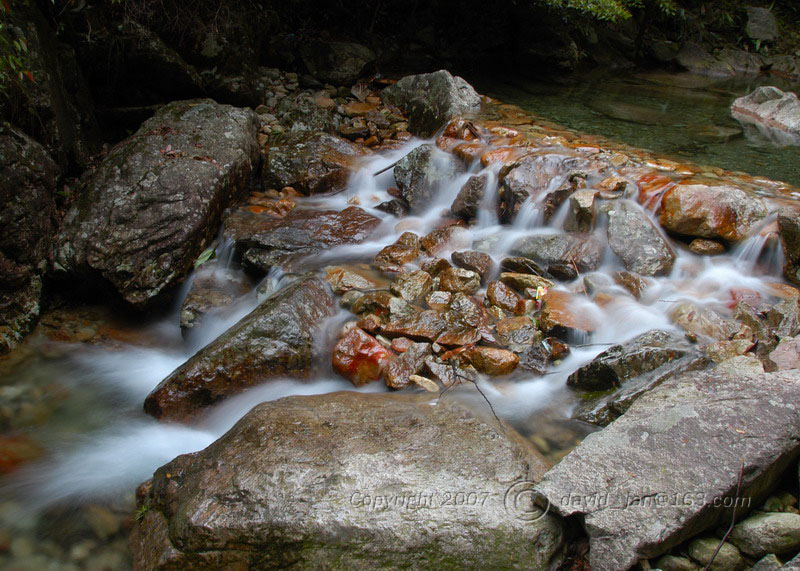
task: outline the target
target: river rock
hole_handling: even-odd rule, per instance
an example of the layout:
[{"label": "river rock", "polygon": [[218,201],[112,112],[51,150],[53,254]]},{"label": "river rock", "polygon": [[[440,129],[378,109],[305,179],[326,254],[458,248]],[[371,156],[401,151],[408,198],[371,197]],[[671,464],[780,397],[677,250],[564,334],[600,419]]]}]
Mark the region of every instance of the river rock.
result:
[{"label": "river rock", "polygon": [[431,343],[412,343],[407,350],[389,363],[385,369],[385,377],[387,386],[394,389],[401,389],[410,385],[411,381],[410,377],[420,372],[424,366],[425,362],[431,355]]},{"label": "river rock", "polygon": [[325,280],[337,295],[341,295],[349,291],[356,290],[368,290],[376,288],[377,284],[360,273],[349,269],[345,267],[332,267],[326,269]]},{"label": "river rock", "polygon": [[514,243],[511,249],[511,254],[531,259],[545,268],[549,273],[558,278],[573,279],[577,276],[577,272],[587,272],[596,270],[599,266],[603,256],[603,246],[597,239],[590,235],[564,234],[541,234],[523,238]]},{"label": "river rock", "polygon": [[671,271],[676,256],[674,250],[642,209],[630,201],[618,201],[614,202],[608,213],[609,220],[607,232],[609,246],[622,260],[627,270],[646,276],[666,275]]},{"label": "river rock", "polygon": [[375,60],[375,54],[366,46],[350,42],[326,42],[318,40],[301,43],[298,53],[302,62],[310,74],[319,81],[335,85],[352,85],[367,69]]},{"label": "river rock", "polygon": [[540,324],[542,329],[558,336],[565,336],[575,331],[578,335],[593,332],[597,326],[594,316],[586,311],[586,307],[580,303],[580,298],[563,291],[551,290],[543,298],[543,304]]},{"label": "river rock", "polygon": [[126,301],[138,307],[146,306],[163,297],[181,283],[191,269],[194,261],[218,230],[221,213],[247,186],[258,163],[259,151],[256,136],[259,123],[255,112],[216,103],[208,99],[173,102],[163,107],[132,136],[114,147],[96,169],[87,172],[82,181],[78,200],[67,213],[59,235],[54,266],[57,271],[78,278],[100,276],[112,284]]},{"label": "river rock", "polygon": [[471,365],[479,372],[493,376],[506,375],[514,371],[519,363],[519,356],[508,350],[490,347],[479,346],[475,346],[464,352],[464,356]]},{"label": "river rock", "polygon": [[332,363],[334,370],[349,380],[357,387],[380,379],[384,370],[395,357],[393,353],[381,345],[378,340],[357,327],[353,327],[340,338],[333,350]]},{"label": "river rock", "polygon": [[720,546],[720,539],[713,537],[704,537],[693,540],[688,546],[688,552],[691,558],[710,570],[717,571],[739,571],[747,568],[746,562],[737,548],[729,542],[723,542]]},{"label": "river rock", "polygon": [[597,191],[593,189],[582,189],[576,191],[569,196],[569,208],[567,217],[564,223],[565,230],[572,232],[591,232],[594,228],[596,213],[596,206]]},{"label": "river rock", "polygon": [[444,291],[448,291],[452,293],[464,293],[468,295],[472,295],[479,289],[481,281],[479,274],[473,271],[461,268],[454,268],[450,267],[439,274],[440,289]]},{"label": "river rock", "polygon": [[568,377],[567,385],[574,388],[591,391],[612,389],[635,377],[653,370],[669,362],[684,356],[693,349],[684,336],[660,330],[653,330],[638,336],[623,344],[615,345],[604,351],[588,364],[578,369]]},{"label": "river rock", "polygon": [[550,502],[551,509],[563,516],[579,516],[590,539],[589,562],[593,569],[627,569],[640,559],[656,557],[688,538],[731,518],[728,511],[714,506],[714,499],[733,501],[741,468],[744,462],[741,497],[751,497],[756,504],[800,454],[800,419],[796,405],[800,390],[800,375],[796,372],[780,372],[754,376],[720,375],[713,373],[690,373],[669,379],[637,400],[620,418],[601,431],[588,436],[537,484],[535,491]]},{"label": "river rock", "polygon": [[669,317],[676,324],[692,335],[712,340],[720,340],[730,338],[737,330],[737,326],[732,322],[723,318],[717,313],[709,308],[697,305],[687,301],[679,303],[669,310]]},{"label": "river rock", "polygon": [[397,163],[394,169],[394,178],[403,198],[409,205],[412,211],[419,212],[427,207],[432,201],[442,185],[451,180],[459,170],[458,164],[451,155],[443,153],[430,144],[423,144],[412,151]]},{"label": "river rock", "polygon": [[359,160],[370,153],[365,147],[357,145],[337,136],[322,132],[295,131],[287,134],[270,146],[264,166],[263,176],[264,183],[276,189],[280,189],[289,186],[307,195],[336,192],[344,189]]},{"label": "river rock", "polygon": [[380,95],[387,105],[394,105],[405,111],[409,118],[409,132],[421,137],[430,137],[451,118],[457,115],[479,109],[481,101],[473,87],[460,77],[453,76],[444,69],[436,72],[404,77],[394,85],[387,87]]},{"label": "river rock", "polygon": [[800,286],[800,211],[791,209],[783,209],[778,216],[778,229],[781,243],[784,255],[784,276],[790,281]]},{"label": "river rock", "polygon": [[451,259],[456,266],[472,271],[480,275],[481,281],[485,281],[493,269],[494,263],[490,255],[482,252],[470,251],[453,252]]},{"label": "river rock", "polygon": [[721,238],[727,241],[735,242],[745,237],[754,225],[767,215],[768,210],[762,199],[750,195],[737,187],[716,183],[699,183],[685,182],[676,185],[665,192],[662,198],[660,222],[663,227],[678,234],[704,238]]},{"label": "river rock", "polygon": [[735,119],[745,124],[754,124],[767,133],[777,131],[778,135],[777,139],[789,143],[800,144],[800,101],[795,93],[782,91],[776,87],[770,86],[762,86],[757,88],[751,93],[735,100],[731,105],[731,113]]},{"label": "river rock", "polygon": [[726,249],[724,245],[718,241],[700,238],[695,238],[690,242],[689,249],[694,253],[700,255],[717,255],[725,253]]},{"label": "river rock", "polygon": [[0,124],[0,355],[14,347],[31,331],[39,316],[42,284],[41,275],[46,269],[47,255],[54,232],[55,205],[54,198],[59,169],[44,147],[8,124]]},{"label": "river rock", "polygon": [[375,263],[379,270],[386,273],[393,273],[400,272],[405,264],[409,263],[417,259],[421,254],[420,240],[418,235],[411,232],[404,232],[394,243],[383,248],[375,257]]},{"label": "river rock", "polygon": [[242,264],[253,273],[266,273],[272,266],[283,266],[290,269],[302,257],[318,253],[339,245],[360,243],[365,240],[380,223],[380,219],[355,206],[351,206],[339,212],[334,210],[321,211],[296,209],[284,217],[276,218],[239,209],[226,218],[224,230],[226,236],[234,240],[236,249],[243,254]]},{"label": "river rock", "polygon": [[781,555],[786,554],[793,554],[800,550],[800,515],[793,513],[760,513],[748,517],[737,524],[730,535],[730,541],[746,554],[756,558],[760,558],[770,553]]},{"label": "river rock", "polygon": [[188,293],[181,306],[180,315],[180,327],[184,334],[193,329],[202,319],[209,312],[229,306],[252,289],[252,283],[241,273],[222,268],[213,262],[205,265],[196,274],[193,279]]},{"label": "river rock", "polygon": [[[471,238],[469,231],[462,227],[456,225],[452,225],[447,227],[434,230],[425,236],[420,240],[420,244],[423,250],[430,256],[438,256],[449,250],[462,249],[469,246]],[[433,262],[441,267],[434,270],[423,268],[430,273],[435,276],[448,267],[449,263],[444,259]]]},{"label": "river rock", "polygon": [[450,210],[453,215],[466,220],[471,221],[477,217],[486,192],[488,183],[487,176],[484,174],[471,176],[462,187],[452,204]]},{"label": "river rock", "polygon": [[[522,497],[508,509],[507,490],[517,482],[538,482],[547,467],[541,456],[509,426],[498,427],[490,415],[486,421],[453,399],[401,394],[361,394],[343,392],[323,395],[290,397],[258,405],[219,440],[201,452],[181,456],[157,470],[141,501],[150,508],[136,525],[130,542],[136,567],[146,569],[173,567],[182,569],[287,567],[364,569],[380,567],[443,568],[453,565],[463,568],[521,567],[542,569],[557,564],[563,543],[563,524],[550,514],[528,522],[542,512],[530,510]],[[531,484],[518,484],[524,497]]]},{"label": "river rock", "polygon": [[800,337],[783,338],[775,349],[769,355],[769,359],[774,363],[778,370],[800,369]]},{"label": "river rock", "polygon": [[500,281],[491,281],[487,287],[487,297],[492,304],[509,312],[514,313],[522,298],[508,286]]},{"label": "river rock", "polygon": [[161,420],[185,422],[201,414],[203,409],[272,377],[285,376],[305,379],[311,374],[313,353],[316,345],[316,330],[322,320],[333,315],[336,310],[335,300],[320,278],[304,278],[288,286],[263,302],[253,311],[197,353],[163,380],[146,398],[144,408],[147,413]]},{"label": "river rock", "polygon": [[437,311],[431,310],[425,310],[390,322],[382,327],[382,331],[385,335],[394,336],[402,336],[417,340],[433,342],[446,329],[448,324],[445,320]]},{"label": "river rock", "polygon": [[748,19],[745,30],[749,38],[762,41],[772,41],[778,39],[778,26],[775,18],[769,9],[761,7],[749,6],[746,8]]},{"label": "river rock", "polygon": [[415,304],[420,304],[432,290],[433,284],[433,279],[427,272],[421,270],[399,274],[390,287],[390,291],[410,303]]}]

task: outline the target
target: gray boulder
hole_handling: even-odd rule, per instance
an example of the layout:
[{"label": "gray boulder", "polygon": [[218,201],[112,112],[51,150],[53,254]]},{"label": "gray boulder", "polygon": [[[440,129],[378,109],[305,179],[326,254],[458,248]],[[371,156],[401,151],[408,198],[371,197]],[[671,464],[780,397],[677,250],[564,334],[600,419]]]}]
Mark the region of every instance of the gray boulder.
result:
[{"label": "gray boulder", "polygon": [[290,133],[273,142],[269,149],[263,172],[264,183],[278,190],[290,186],[306,195],[330,193],[344,190],[351,174],[360,158],[371,153],[366,148],[331,134],[311,131],[300,131]]},{"label": "gray boulder", "polygon": [[739,501],[756,505],[800,454],[800,416],[796,411],[800,392],[800,373],[793,371],[748,376],[693,372],[668,380],[638,399],[625,414],[600,432],[590,435],[538,483],[535,490],[561,516],[579,516],[590,539],[590,565],[598,569],[627,569],[640,559],[655,557],[696,534],[730,518],[729,511],[718,507],[733,504],[743,463],[742,489]]},{"label": "gray boulder", "polygon": [[509,426],[500,426],[490,417],[483,419],[450,397],[436,400],[415,395],[339,393],[289,398],[257,405],[225,435],[201,452],[180,456],[156,471],[152,480],[140,488],[144,517],[136,524],[130,540],[135,567],[143,569],[273,568],[326,569],[423,568],[547,568],[558,563],[564,539],[561,520],[532,507],[528,489],[548,469],[540,455]]},{"label": "gray boulder", "polygon": [[746,8],[748,19],[745,29],[748,37],[754,40],[767,41],[773,41],[777,39],[779,34],[776,19],[769,9],[761,7],[749,6]]},{"label": "gray boulder", "polygon": [[609,246],[622,260],[627,270],[646,276],[652,276],[668,274],[671,270],[677,255],[666,239],[640,207],[629,201],[623,201],[617,200],[610,206],[608,212],[609,222],[607,232]]},{"label": "gray boulder", "polygon": [[403,197],[413,211],[420,211],[429,205],[442,185],[451,180],[460,171],[460,164],[450,155],[439,152],[432,144],[423,144],[412,151],[397,163],[393,172],[396,183],[401,192]]},{"label": "gray boulder", "polygon": [[782,91],[776,87],[770,86],[760,86],[748,95],[738,98],[731,104],[731,113],[734,118],[746,125],[754,125],[769,138],[785,144],[800,144],[800,101],[795,93]]},{"label": "gray boulder", "polygon": [[770,553],[779,554],[795,554],[800,548],[800,515],[793,513],[759,513],[751,516],[738,523],[734,528],[730,537],[730,541],[746,554],[756,558],[760,558]]},{"label": "gray boulder", "polygon": [[334,298],[320,278],[306,278],[293,283],[263,302],[253,311],[197,353],[163,380],[146,398],[144,408],[147,413],[159,419],[184,422],[201,414],[205,408],[270,378],[282,376],[305,378],[311,374],[316,332],[321,321],[335,314],[336,308]]},{"label": "gray boulder", "polygon": [[797,285],[800,285],[800,210],[786,208],[780,212],[777,220],[779,234],[784,255],[784,276],[790,281]]},{"label": "gray boulder", "polygon": [[462,77],[454,76],[444,70],[431,73],[404,77],[394,85],[388,87],[380,94],[385,104],[397,106],[408,114],[410,132],[421,137],[430,137],[452,117],[478,109],[481,103],[479,95]]},{"label": "gray boulder", "polygon": [[210,100],[176,101],[161,108],[155,116],[144,123],[136,134],[114,147],[98,168],[87,173],[81,182],[80,197],[66,215],[59,235],[54,267],[56,271],[74,278],[101,277],[108,281],[128,303],[140,307],[147,306],[164,297],[182,282],[191,269],[194,261],[217,232],[222,211],[246,189],[258,164],[259,148],[256,139],[258,120],[254,112],[216,103]]},{"label": "gray boulder", "polygon": [[523,238],[514,243],[510,251],[511,256],[520,256],[532,260],[544,268],[552,275],[561,279],[574,279],[578,272],[583,273],[596,270],[602,261],[603,253],[603,246],[597,239],[590,235],[566,234],[541,234]]},{"label": "gray boulder", "polygon": [[44,147],[9,124],[0,124],[0,354],[10,351],[33,328],[40,311],[41,276],[46,266],[46,259],[54,232],[55,205],[54,198],[59,169]]},{"label": "gray boulder", "polygon": [[375,61],[375,54],[367,47],[360,44],[348,42],[333,42],[313,41],[302,45],[299,49],[300,58],[309,73],[321,82],[337,85],[350,85],[365,73],[370,65]]}]

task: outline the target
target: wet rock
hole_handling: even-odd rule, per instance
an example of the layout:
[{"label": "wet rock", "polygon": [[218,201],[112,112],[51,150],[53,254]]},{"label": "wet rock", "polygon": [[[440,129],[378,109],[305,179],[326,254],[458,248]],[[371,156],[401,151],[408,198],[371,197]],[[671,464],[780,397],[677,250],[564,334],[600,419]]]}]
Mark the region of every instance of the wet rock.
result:
[{"label": "wet rock", "polygon": [[738,241],[747,235],[755,223],[763,219],[768,213],[767,207],[761,199],[750,195],[738,188],[721,184],[711,184],[686,182],[674,186],[662,196],[660,222],[663,227],[675,233],[696,237],[715,239],[719,238],[732,242]]},{"label": "wet rock", "polygon": [[217,263],[212,263],[210,267],[203,267],[194,278],[189,291],[181,306],[180,315],[180,327],[184,334],[199,324],[203,317],[211,311],[230,306],[238,299],[249,292],[252,288],[251,282],[240,273],[218,267]]},{"label": "wet rock", "polygon": [[616,272],[613,277],[615,283],[626,289],[632,296],[638,300],[641,299],[643,293],[650,285],[646,279],[636,274],[629,272]]},{"label": "wet rock", "polygon": [[[800,418],[795,407],[800,388],[800,375],[784,372],[754,376],[720,375],[713,373],[689,373],[669,379],[637,400],[624,415],[601,431],[587,437],[534,488],[537,493],[551,502],[551,508],[563,516],[580,515],[590,539],[589,564],[597,569],[626,569],[640,559],[658,556],[685,539],[730,519],[729,512],[714,506],[714,498],[734,497],[741,468],[744,463],[741,497],[757,497],[766,492],[799,455]],[[693,501],[682,501],[688,489],[693,491]],[[680,498],[674,501],[653,501],[657,498]],[[601,497],[603,501],[582,501]]]},{"label": "wet rock", "polygon": [[165,296],[186,278],[194,261],[216,232],[223,209],[242,194],[257,166],[259,153],[256,137],[258,118],[252,111],[217,104],[210,100],[175,101],[163,107],[132,136],[114,147],[98,168],[87,173],[81,183],[80,197],[67,213],[60,231],[55,259],[55,269],[75,277],[100,276],[112,284],[126,301],[141,308]]},{"label": "wet rock", "polygon": [[491,256],[482,252],[467,251],[455,252],[450,256],[453,262],[456,266],[478,273],[482,281],[486,280],[493,269],[494,264]]},{"label": "wet rock", "polygon": [[475,298],[461,293],[456,293],[453,297],[450,306],[450,313],[448,317],[454,320],[458,323],[475,328],[481,328],[486,324],[487,318],[484,308]]},{"label": "wet rock", "polygon": [[310,376],[316,329],[322,320],[333,315],[336,309],[335,301],[320,278],[305,278],[290,285],[260,304],[255,310],[197,353],[163,380],[146,398],[144,408],[147,413],[161,420],[185,422],[201,414],[203,409],[272,377],[281,376],[304,378]]},{"label": "wet rock", "polygon": [[698,306],[690,302],[681,302],[669,311],[669,316],[672,321],[689,333],[699,337],[715,340],[727,339],[735,333],[738,328],[731,322],[724,319],[711,309]]},{"label": "wet rock", "polygon": [[690,242],[689,249],[694,253],[700,255],[717,255],[725,253],[726,249],[724,245],[717,241],[713,240],[698,238],[696,238]]},{"label": "wet rock", "polygon": [[428,357],[425,362],[425,370],[434,378],[447,388],[461,383],[474,381],[475,376],[474,371],[465,369],[458,365],[454,359],[443,362],[435,357]]},{"label": "wet rock", "polygon": [[520,354],[520,360],[519,367],[524,371],[536,375],[544,375],[547,370],[548,363],[550,359],[550,353],[543,343],[538,343],[534,342],[524,353]]},{"label": "wet rock", "polygon": [[[454,399],[412,395],[356,394],[345,392],[315,396],[291,397],[258,405],[221,439],[199,453],[182,455],[155,472],[150,493],[142,501],[151,508],[135,526],[131,542],[135,566],[151,569],[159,564],[176,567],[274,568],[282,566],[360,568],[411,566],[422,568],[445,567],[456,560],[459,567],[527,566],[544,569],[556,562],[564,541],[560,520],[548,515],[534,521],[524,521],[507,512],[503,500],[509,486],[519,481],[538,481],[547,468],[541,456],[510,427],[497,428],[494,420],[482,420]],[[448,492],[463,489],[487,496],[483,504],[450,506]],[[430,489],[433,481],[441,490]]]},{"label": "wet rock", "polygon": [[496,376],[509,374],[514,371],[519,363],[519,356],[509,350],[480,346],[476,346],[465,351],[463,355],[472,366],[479,372],[492,376]]},{"label": "wet rock", "polygon": [[386,291],[367,292],[355,302],[352,307],[352,312],[359,315],[372,314],[390,319],[397,319],[410,316],[415,313],[415,308],[403,300],[394,296]]},{"label": "wet rock", "polygon": [[477,217],[487,189],[487,175],[476,175],[470,177],[460,190],[450,208],[452,214],[460,218],[470,221]]},{"label": "wet rock", "polygon": [[239,209],[225,219],[225,235],[234,240],[237,250],[243,252],[243,266],[255,273],[266,273],[272,266],[280,266],[290,269],[303,257],[319,253],[334,246],[359,243],[365,240],[380,223],[380,219],[355,206],[351,206],[340,212],[334,210],[320,211],[295,209],[283,218],[275,218]]},{"label": "wet rock", "polygon": [[730,543],[724,542],[720,545],[720,539],[713,537],[706,537],[693,540],[688,547],[688,553],[692,559],[711,570],[720,571],[730,570],[734,571],[744,569],[748,566],[738,549]]},{"label": "wet rock", "polygon": [[352,290],[368,290],[376,288],[376,283],[359,273],[343,267],[326,268],[325,280],[337,295],[341,295]]},{"label": "wet rock", "polygon": [[374,208],[389,213],[397,218],[401,218],[407,215],[409,211],[408,205],[404,202],[398,199],[393,199],[379,204]]},{"label": "wet rock", "polygon": [[557,277],[564,274],[565,270],[574,267],[579,272],[587,272],[596,270],[602,260],[603,254],[602,245],[593,237],[589,235],[561,234],[541,234],[520,239],[511,248],[511,254],[528,258],[545,268],[550,273]]},{"label": "wet rock", "polygon": [[447,330],[436,339],[436,343],[442,346],[451,347],[470,345],[477,343],[481,340],[481,333],[476,328],[468,326],[459,326]]},{"label": "wet rock", "polygon": [[452,179],[459,170],[458,165],[452,155],[442,153],[430,144],[423,144],[412,151],[397,163],[393,171],[396,184],[400,190],[402,198],[408,203],[413,212],[419,212],[425,209],[435,197],[435,193],[440,190],[441,186]]},{"label": "wet rock", "polygon": [[435,258],[430,260],[426,261],[421,264],[421,269],[422,269],[432,275],[434,278],[439,276],[442,272],[450,268],[452,266],[445,259],[441,258]]},{"label": "wet rock", "polygon": [[436,311],[442,312],[448,309],[453,296],[451,292],[438,290],[430,293],[426,298],[427,305],[432,309]]},{"label": "wet rock", "polygon": [[360,44],[347,42],[327,42],[316,40],[301,44],[298,53],[303,64],[310,74],[319,81],[335,85],[351,85],[362,75],[375,60],[375,54],[367,47]]},{"label": "wet rock", "polygon": [[770,553],[779,554],[793,554],[800,549],[800,515],[793,513],[762,513],[750,516],[737,524],[731,534],[730,541],[746,554],[756,558],[760,558]]},{"label": "wet rock", "polygon": [[535,322],[528,316],[519,316],[500,320],[496,325],[496,334],[498,338],[503,344],[516,353],[523,353],[535,340],[537,332]]},{"label": "wet rock", "polygon": [[424,138],[431,136],[452,117],[476,109],[480,108],[480,98],[473,88],[463,79],[444,70],[431,73],[404,77],[394,85],[387,87],[380,95],[385,104],[396,106],[405,111],[409,118],[409,132]]},{"label": "wet rock", "polygon": [[270,146],[264,166],[263,175],[265,185],[278,189],[290,186],[306,195],[336,192],[344,189],[359,160],[369,153],[365,148],[329,133],[301,131],[286,134]]},{"label": "wet rock", "polygon": [[447,322],[442,318],[438,312],[431,310],[426,310],[393,321],[383,326],[382,331],[385,335],[394,336],[402,336],[417,340],[428,341],[433,342],[447,327]]},{"label": "wet rock", "polygon": [[441,290],[456,293],[460,292],[469,295],[473,294],[480,288],[480,275],[473,271],[461,268],[448,268],[439,275],[439,286]]},{"label": "wet rock", "polygon": [[424,365],[426,360],[431,354],[431,343],[413,343],[408,349],[389,363],[385,369],[385,375],[386,385],[391,388],[400,389],[407,387],[411,382],[410,377],[420,372]]},{"label": "wet rock", "polygon": [[784,276],[791,282],[800,286],[800,212],[796,210],[784,209],[779,213],[778,220],[778,224],[779,234],[784,255]]},{"label": "wet rock", "polygon": [[613,346],[599,354],[594,360],[572,373],[567,380],[568,386],[584,390],[605,390],[617,387],[628,380],[653,370],[669,362],[687,355],[693,349],[683,336],[659,330],[653,330],[638,336],[626,343]]},{"label": "wet rock", "polygon": [[40,276],[46,268],[46,257],[53,237],[55,209],[54,197],[59,169],[42,146],[21,132],[7,124],[0,125],[0,355],[14,347],[31,331],[39,316],[42,284]]},{"label": "wet rock", "polygon": [[591,232],[594,228],[596,213],[596,201],[597,191],[592,189],[584,189],[576,191],[569,196],[569,209],[567,217],[564,223],[565,230],[572,232]]},{"label": "wet rock", "polygon": [[800,338],[796,337],[784,338],[769,355],[769,359],[774,363],[778,370],[800,369]]},{"label": "wet rock", "polygon": [[395,356],[373,337],[357,327],[353,327],[338,341],[333,351],[332,362],[334,370],[349,380],[357,387],[380,379],[384,370]]},{"label": "wet rock", "polygon": [[469,233],[465,228],[458,226],[449,226],[431,232],[420,240],[420,244],[423,250],[431,256],[437,256],[449,250],[460,249],[469,246]]},{"label": "wet rock", "polygon": [[748,37],[755,40],[768,41],[772,41],[778,39],[778,26],[775,18],[768,8],[749,6],[746,8],[748,19],[745,29]]},{"label": "wet rock", "polygon": [[545,277],[550,277],[546,271],[534,261],[523,257],[512,257],[503,259],[500,266],[502,271],[515,273],[530,274]]},{"label": "wet rock", "polygon": [[646,276],[664,275],[670,273],[676,257],[675,253],[669,243],[662,235],[642,209],[630,201],[616,201],[608,212],[609,221],[607,232],[609,246],[622,260],[627,270]]},{"label": "wet rock", "polygon": [[433,280],[428,272],[420,271],[399,274],[390,287],[390,291],[408,302],[414,304],[420,304],[432,290]]},{"label": "wet rock", "polygon": [[544,297],[540,324],[543,329],[557,336],[567,335],[571,330],[580,333],[594,332],[596,324],[591,314],[587,313],[577,298],[566,292],[551,289]]},{"label": "wet rock", "polygon": [[405,264],[409,263],[417,259],[421,255],[420,242],[419,237],[415,234],[411,232],[404,232],[394,243],[383,248],[375,257],[375,263],[379,270],[383,272],[390,273],[400,272]]},{"label": "wet rock", "polygon": [[518,304],[521,300],[520,296],[509,287],[500,281],[493,281],[488,284],[487,289],[487,297],[492,304],[511,313],[515,313]]},{"label": "wet rock", "polygon": [[524,292],[529,289],[537,290],[540,286],[548,289],[554,286],[553,282],[545,278],[532,274],[525,274],[509,272],[502,272],[500,275],[500,281],[519,292]]}]

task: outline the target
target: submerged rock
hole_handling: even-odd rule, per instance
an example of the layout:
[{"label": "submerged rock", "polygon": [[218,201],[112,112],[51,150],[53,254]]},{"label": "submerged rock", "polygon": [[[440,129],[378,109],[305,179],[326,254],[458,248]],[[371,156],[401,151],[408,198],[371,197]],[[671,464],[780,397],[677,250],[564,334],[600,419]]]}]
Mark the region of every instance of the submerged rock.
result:
[{"label": "submerged rock", "polygon": [[181,306],[180,315],[180,323],[181,331],[185,334],[199,323],[205,315],[214,310],[229,306],[252,289],[252,285],[248,279],[239,272],[234,272],[220,267],[215,263],[205,266],[199,270],[193,280],[189,291]]},{"label": "submerged rock", "polygon": [[147,413],[161,420],[185,422],[202,414],[203,409],[272,377],[284,376],[306,378],[311,374],[312,358],[316,344],[315,337],[317,328],[324,319],[333,315],[336,309],[335,301],[320,278],[305,278],[290,285],[260,304],[256,309],[201,350],[163,380],[146,398],[144,408]]},{"label": "submerged rock", "polygon": [[545,476],[534,490],[550,502],[551,509],[562,516],[579,515],[590,538],[589,560],[593,569],[627,569],[639,559],[657,557],[685,539],[731,518],[728,510],[718,508],[715,502],[734,502],[740,471],[744,474],[739,497],[758,502],[800,453],[800,419],[796,405],[800,390],[800,375],[795,371],[748,376],[712,373],[691,373],[672,378],[637,400],[624,415],[600,432],[591,435]]},{"label": "submerged rock", "polygon": [[435,72],[404,77],[395,84],[383,90],[381,97],[386,104],[397,106],[409,115],[409,132],[421,137],[430,137],[451,118],[480,107],[480,97],[465,80],[444,70]]},{"label": "submerged rock", "polygon": [[269,147],[263,173],[264,183],[278,190],[289,186],[307,195],[337,192],[344,189],[359,159],[371,153],[365,147],[357,145],[337,136],[322,132],[292,132],[282,137]]},{"label": "submerged rock", "polygon": [[424,209],[433,201],[435,192],[440,190],[441,186],[452,179],[460,168],[452,155],[442,153],[430,144],[423,144],[412,151],[397,163],[394,169],[394,178],[403,198],[408,204],[412,211],[418,212]]},{"label": "submerged rock", "polygon": [[258,163],[259,150],[256,138],[258,119],[254,112],[216,103],[210,100],[175,101],[161,108],[154,117],[145,122],[136,134],[115,146],[97,169],[88,172],[81,183],[80,197],[66,215],[59,235],[55,261],[56,270],[74,277],[99,276],[110,282],[127,302],[140,307],[153,303],[179,285],[189,272],[194,261],[217,231],[222,211],[246,188]]},{"label": "submerged rock", "polygon": [[[141,503],[149,508],[135,527],[130,541],[135,566],[142,568],[274,568],[278,567],[363,569],[384,567],[439,568],[548,568],[557,563],[563,544],[563,528],[558,518],[530,508],[527,497],[530,483],[538,481],[547,468],[540,454],[512,428],[481,418],[453,399],[414,395],[340,393],[286,398],[258,405],[219,440],[201,452],[181,456],[157,470],[152,481],[140,488],[144,493]],[[510,487],[516,483],[514,503],[504,502]]]},{"label": "submerged rock", "polygon": [[225,235],[235,240],[236,250],[243,252],[243,264],[247,269],[256,273],[265,273],[273,266],[290,266],[304,256],[315,254],[334,246],[359,243],[365,240],[380,223],[380,219],[355,206],[351,206],[340,212],[332,210],[320,211],[295,209],[283,218],[275,218],[239,209],[225,219]]},{"label": "submerged rock", "polygon": [[646,276],[652,276],[668,274],[671,270],[676,257],[674,250],[641,208],[629,201],[616,201],[608,211],[609,221],[607,232],[609,246],[622,260],[627,270]]}]

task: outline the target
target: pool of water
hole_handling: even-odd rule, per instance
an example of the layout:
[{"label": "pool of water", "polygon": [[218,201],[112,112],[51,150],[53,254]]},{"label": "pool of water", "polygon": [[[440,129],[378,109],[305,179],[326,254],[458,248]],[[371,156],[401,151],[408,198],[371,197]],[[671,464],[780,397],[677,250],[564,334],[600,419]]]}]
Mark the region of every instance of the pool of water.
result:
[{"label": "pool of water", "polygon": [[770,85],[800,93],[800,84],[769,76],[729,79],[713,78],[685,73],[647,72],[596,72],[534,80],[506,77],[483,79],[470,78],[481,93],[518,106],[577,131],[600,135],[609,139],[669,156],[681,160],[759,175],[800,186],[800,146],[789,146],[769,140],[753,129],[746,129],[730,116],[729,107],[734,99],[750,92],[760,85]]}]

